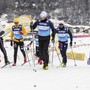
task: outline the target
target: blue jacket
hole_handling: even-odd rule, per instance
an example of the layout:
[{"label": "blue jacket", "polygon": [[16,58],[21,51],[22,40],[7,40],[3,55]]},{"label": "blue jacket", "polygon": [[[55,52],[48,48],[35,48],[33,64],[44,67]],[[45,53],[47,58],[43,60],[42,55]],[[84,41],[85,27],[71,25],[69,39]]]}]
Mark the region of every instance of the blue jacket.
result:
[{"label": "blue jacket", "polygon": [[23,37],[20,33],[21,30],[22,32],[22,25],[20,25],[16,28],[14,25],[12,28],[13,33],[14,31],[14,38],[17,39],[22,39]]},{"label": "blue jacket", "polygon": [[58,36],[58,41],[63,42],[69,41],[68,40],[68,34],[70,37],[71,42],[72,40],[72,35],[71,31],[67,28],[63,27],[62,29],[58,27],[56,30],[56,32]]},{"label": "blue jacket", "polygon": [[46,19],[44,20],[38,20],[33,24],[33,28],[34,30],[37,26],[38,30],[39,39],[49,39],[50,37],[50,30],[52,30],[52,38],[54,39],[55,34],[55,30],[53,25],[52,22]]}]

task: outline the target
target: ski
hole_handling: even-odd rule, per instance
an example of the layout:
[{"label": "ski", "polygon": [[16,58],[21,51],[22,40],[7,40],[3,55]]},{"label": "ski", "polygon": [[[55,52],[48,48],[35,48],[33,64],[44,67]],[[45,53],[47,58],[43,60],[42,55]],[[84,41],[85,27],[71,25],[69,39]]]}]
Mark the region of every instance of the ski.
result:
[{"label": "ski", "polygon": [[39,65],[39,63],[35,63],[35,65]]},{"label": "ski", "polygon": [[41,65],[43,64],[37,63],[34,64],[37,65]]},{"label": "ski", "polygon": [[65,65],[61,64],[56,67],[57,68],[61,67],[64,68],[67,66]]},{"label": "ski", "polygon": [[28,61],[27,61],[21,64],[21,66],[25,65],[26,63],[32,61],[30,60]]},{"label": "ski", "polygon": [[56,67],[57,68],[62,67],[62,64],[61,64]]},{"label": "ski", "polygon": [[11,64],[12,62],[9,63],[4,65],[0,68],[3,68]]},{"label": "ski", "polygon": [[3,68],[7,66],[6,64],[1,67],[2,68]]}]

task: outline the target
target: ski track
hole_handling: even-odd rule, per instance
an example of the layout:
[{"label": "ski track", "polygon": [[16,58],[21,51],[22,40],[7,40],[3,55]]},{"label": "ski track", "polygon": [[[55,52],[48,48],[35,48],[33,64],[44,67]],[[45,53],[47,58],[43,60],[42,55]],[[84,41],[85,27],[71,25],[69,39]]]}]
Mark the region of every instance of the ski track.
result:
[{"label": "ski track", "polygon": [[[85,57],[86,55],[85,61],[76,61],[77,66],[74,66],[75,64],[73,60],[68,60],[67,67],[65,68],[61,68],[63,67],[56,68],[60,63],[56,54],[56,51],[54,54],[53,68],[51,65],[52,59],[51,60],[52,56],[50,52],[50,59],[49,70],[44,70],[42,69],[42,65],[36,65],[34,68],[33,62],[31,57],[32,57],[31,53],[29,53],[30,64],[28,63],[27,63],[23,66],[20,65],[23,63],[23,57],[20,51],[18,51],[18,54],[19,58],[17,60],[17,65],[18,66],[9,68],[11,67],[9,65],[2,69],[0,69],[0,90],[13,90],[11,89],[18,90],[50,90],[58,90],[56,89],[63,90],[90,90],[90,84],[89,86],[90,78],[90,66],[86,64],[89,53],[89,46],[81,46],[83,47],[74,48],[73,51],[78,51],[82,52],[80,51],[85,52]],[[13,61],[13,48],[9,47],[6,48],[6,49],[8,53],[8,57],[11,62]],[[2,62],[0,62],[0,67],[4,64],[3,53],[2,55],[0,51],[1,58],[2,60]],[[35,69],[36,71],[32,70]],[[36,61],[35,61],[36,63],[38,62]],[[61,60],[61,55],[60,58]],[[88,49],[88,53],[87,51]],[[31,67],[30,65],[31,63]]]}]

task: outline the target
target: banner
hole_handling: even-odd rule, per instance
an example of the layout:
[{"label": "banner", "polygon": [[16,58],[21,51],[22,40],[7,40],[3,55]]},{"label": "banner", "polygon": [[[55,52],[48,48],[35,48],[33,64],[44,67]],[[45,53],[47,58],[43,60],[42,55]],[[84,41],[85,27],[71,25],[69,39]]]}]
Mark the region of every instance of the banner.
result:
[{"label": "banner", "polygon": [[73,59],[78,60],[84,61],[85,57],[85,53],[81,53],[71,52],[67,52],[67,58],[70,59],[71,59],[75,60]]}]

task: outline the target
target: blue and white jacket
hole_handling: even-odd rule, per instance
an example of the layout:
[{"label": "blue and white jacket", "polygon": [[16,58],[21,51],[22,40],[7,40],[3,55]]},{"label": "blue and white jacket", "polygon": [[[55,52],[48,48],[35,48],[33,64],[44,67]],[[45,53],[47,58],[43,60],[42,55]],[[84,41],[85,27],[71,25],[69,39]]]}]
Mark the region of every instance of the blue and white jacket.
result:
[{"label": "blue and white jacket", "polygon": [[38,20],[33,24],[33,28],[34,30],[37,26],[38,30],[38,32],[39,38],[44,39],[49,39],[50,37],[50,30],[52,30],[52,38],[54,39],[55,34],[55,30],[53,25],[52,22],[46,19],[44,20]]},{"label": "blue and white jacket", "polygon": [[58,27],[56,30],[56,32],[58,36],[58,41],[61,42],[67,42],[68,40],[68,34],[70,37],[71,42],[72,40],[72,35],[71,31],[67,28],[63,27],[62,29]]},{"label": "blue and white jacket", "polygon": [[22,32],[22,25],[20,25],[16,28],[17,27],[13,26],[12,29],[14,33],[14,38],[17,39],[22,39],[23,37],[20,33],[21,30]]}]

